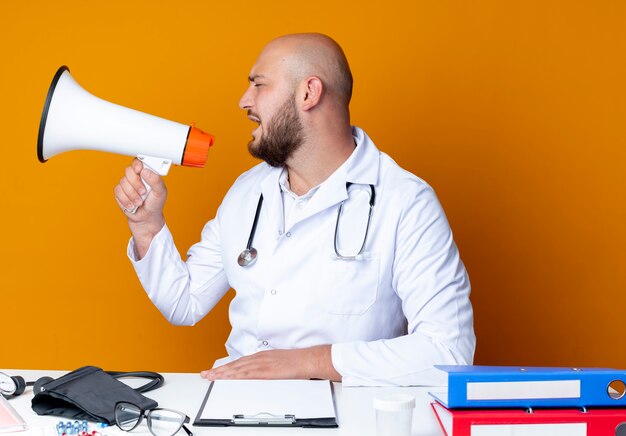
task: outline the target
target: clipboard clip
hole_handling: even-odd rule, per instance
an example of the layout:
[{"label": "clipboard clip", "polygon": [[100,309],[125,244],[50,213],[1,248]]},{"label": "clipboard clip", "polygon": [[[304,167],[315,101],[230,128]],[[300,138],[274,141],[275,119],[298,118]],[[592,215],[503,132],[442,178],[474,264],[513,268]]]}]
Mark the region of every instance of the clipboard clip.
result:
[{"label": "clipboard clip", "polygon": [[295,415],[285,414],[287,415],[276,415],[266,412],[262,412],[254,415],[233,415],[232,423],[236,425],[294,425],[296,421]]}]

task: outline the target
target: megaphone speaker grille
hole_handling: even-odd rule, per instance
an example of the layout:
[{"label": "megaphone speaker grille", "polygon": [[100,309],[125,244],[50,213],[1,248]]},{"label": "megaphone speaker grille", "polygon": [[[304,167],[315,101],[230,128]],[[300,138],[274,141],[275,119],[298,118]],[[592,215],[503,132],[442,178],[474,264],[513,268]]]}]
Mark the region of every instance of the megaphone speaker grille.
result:
[{"label": "megaphone speaker grille", "polygon": [[43,147],[45,128],[52,99],[58,82],[64,72],[70,69],[66,66],[61,66],[56,73],[49,88],[42,115],[40,122],[38,137],[38,141],[37,150],[38,158],[41,163],[46,162],[46,159],[44,158]]}]

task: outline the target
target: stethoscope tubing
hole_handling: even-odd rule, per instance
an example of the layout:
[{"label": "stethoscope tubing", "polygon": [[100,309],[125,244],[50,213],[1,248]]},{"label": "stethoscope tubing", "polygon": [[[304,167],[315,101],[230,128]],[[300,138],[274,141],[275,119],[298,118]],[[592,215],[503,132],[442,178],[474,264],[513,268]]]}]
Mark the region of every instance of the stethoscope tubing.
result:
[{"label": "stethoscope tubing", "polygon": [[[340,254],[337,245],[337,238],[340,219],[342,213],[345,200],[341,202],[338,211],[334,234],[334,250],[337,258],[345,260],[356,260],[363,251],[366,243],[376,198],[375,185],[369,184],[371,192],[369,204],[368,219],[362,245],[356,255],[351,256],[347,256]],[[254,218],[253,224],[251,229],[246,247],[239,255],[237,261],[242,268],[250,265],[256,261],[257,255],[257,250],[252,247],[254,237],[256,233],[259,217],[263,202],[263,194],[261,194],[258,201]],[[352,183],[346,181],[346,188],[347,192]]]},{"label": "stethoscope tubing", "polygon": [[257,257],[257,250],[252,247],[253,240],[255,235],[262,206],[263,200],[263,195],[261,194],[257,205],[254,219],[246,247],[240,254],[237,259],[237,263],[242,267],[248,266],[255,262]]},{"label": "stethoscope tubing", "polygon": [[[341,259],[346,260],[356,260],[361,253],[362,253],[366,243],[369,231],[371,219],[373,213],[373,209],[375,204],[375,190],[374,186],[370,184],[371,193],[370,197],[369,206],[368,219],[365,233],[362,244],[357,254],[352,256],[348,256],[340,254],[337,244],[338,240],[338,231],[341,214],[342,216],[343,207],[345,200],[341,202],[338,212],[335,228],[334,237],[334,248],[336,256]],[[346,182],[346,191],[353,184],[350,182]]]},{"label": "stethoscope tubing", "polygon": [[247,244],[246,249],[250,250],[252,248],[252,244],[254,237],[256,233],[256,229],[258,224],[259,217],[263,202],[263,194],[261,194],[259,198],[258,203],[256,209],[255,215],[252,228],[249,236]]}]

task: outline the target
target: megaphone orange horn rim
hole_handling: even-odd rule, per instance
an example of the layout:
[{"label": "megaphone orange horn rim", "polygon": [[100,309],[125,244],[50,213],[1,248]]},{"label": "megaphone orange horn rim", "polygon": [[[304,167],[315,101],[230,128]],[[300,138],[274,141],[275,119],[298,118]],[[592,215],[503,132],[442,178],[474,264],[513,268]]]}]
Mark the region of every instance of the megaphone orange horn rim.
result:
[{"label": "megaphone orange horn rim", "polygon": [[202,168],[205,165],[208,155],[209,148],[214,144],[214,137],[211,135],[199,129],[192,125],[189,131],[186,144],[183,153],[182,165],[185,166]]},{"label": "megaphone orange horn rim", "polygon": [[57,84],[62,75],[65,71],[69,72],[69,68],[64,65],[59,68],[56,73],[49,88],[46,99],[40,123],[38,135],[38,139],[37,152],[39,161],[43,163],[47,161],[44,157],[43,148],[44,136],[46,123],[51,102]]}]

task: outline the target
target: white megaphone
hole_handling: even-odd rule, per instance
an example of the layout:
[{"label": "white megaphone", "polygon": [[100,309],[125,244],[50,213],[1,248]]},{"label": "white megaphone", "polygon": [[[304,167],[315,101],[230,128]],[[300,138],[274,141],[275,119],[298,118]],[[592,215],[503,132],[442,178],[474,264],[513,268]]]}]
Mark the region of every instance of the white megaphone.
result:
[{"label": "white megaphone", "polygon": [[[185,125],[144,113],[109,102],[94,96],[82,88],[71,76],[68,67],[62,66],[56,73],[50,86],[45,103],[39,129],[37,151],[39,161],[43,163],[51,157],[66,151],[81,149],[96,150],[134,156],[141,160],[145,166],[160,175],[165,176],[172,164],[195,167],[203,167],[206,161],[209,148],[213,145],[214,137],[193,126]],[[148,193],[151,188],[144,182]]]}]

